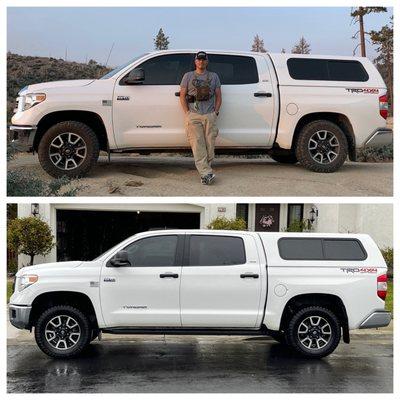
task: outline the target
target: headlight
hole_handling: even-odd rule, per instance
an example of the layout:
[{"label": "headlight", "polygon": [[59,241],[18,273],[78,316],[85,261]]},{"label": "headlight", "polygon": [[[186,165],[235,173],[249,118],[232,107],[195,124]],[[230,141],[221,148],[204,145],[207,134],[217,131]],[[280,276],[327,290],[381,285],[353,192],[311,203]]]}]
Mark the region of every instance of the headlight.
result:
[{"label": "headlight", "polygon": [[22,95],[17,98],[18,106],[17,110],[20,111],[25,111],[38,104],[42,102],[46,99],[46,95],[43,93],[28,93],[30,94]]},{"label": "headlight", "polygon": [[17,287],[19,292],[23,290],[33,284],[38,281],[38,276],[36,275],[22,275],[22,276],[18,278],[18,282]]}]

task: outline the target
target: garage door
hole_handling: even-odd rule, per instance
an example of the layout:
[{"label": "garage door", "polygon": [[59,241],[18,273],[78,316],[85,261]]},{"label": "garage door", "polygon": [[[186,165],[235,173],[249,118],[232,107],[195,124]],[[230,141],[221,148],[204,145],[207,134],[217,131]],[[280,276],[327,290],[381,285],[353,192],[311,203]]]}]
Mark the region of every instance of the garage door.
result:
[{"label": "garage door", "polygon": [[57,210],[57,261],[76,260],[92,260],[105,251],[128,237],[137,233],[154,229],[198,229],[200,226],[200,213],[154,212],[134,212],[63,210]]}]

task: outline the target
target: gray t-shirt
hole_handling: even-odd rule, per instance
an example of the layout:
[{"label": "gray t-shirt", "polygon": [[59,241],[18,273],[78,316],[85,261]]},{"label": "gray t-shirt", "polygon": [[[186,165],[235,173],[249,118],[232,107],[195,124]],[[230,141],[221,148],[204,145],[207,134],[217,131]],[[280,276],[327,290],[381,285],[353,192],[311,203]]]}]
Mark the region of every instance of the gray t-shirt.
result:
[{"label": "gray t-shirt", "polygon": [[197,101],[196,100],[192,103],[188,103],[189,109],[191,111],[202,115],[214,112],[215,110],[215,90],[221,87],[220,79],[216,73],[212,72],[206,71],[202,74],[198,74],[194,71],[191,71],[184,74],[180,86],[187,89],[187,94],[191,96],[196,96],[197,90],[200,87],[207,92],[207,86],[209,89],[209,100]]}]

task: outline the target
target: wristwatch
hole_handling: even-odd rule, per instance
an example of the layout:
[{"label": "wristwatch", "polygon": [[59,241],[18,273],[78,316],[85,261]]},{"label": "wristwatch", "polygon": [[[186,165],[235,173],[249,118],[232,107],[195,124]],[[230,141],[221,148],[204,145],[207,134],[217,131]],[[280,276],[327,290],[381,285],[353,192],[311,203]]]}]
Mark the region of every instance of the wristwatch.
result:
[{"label": "wristwatch", "polygon": [[217,115],[218,116],[219,115],[219,111],[214,113]]}]

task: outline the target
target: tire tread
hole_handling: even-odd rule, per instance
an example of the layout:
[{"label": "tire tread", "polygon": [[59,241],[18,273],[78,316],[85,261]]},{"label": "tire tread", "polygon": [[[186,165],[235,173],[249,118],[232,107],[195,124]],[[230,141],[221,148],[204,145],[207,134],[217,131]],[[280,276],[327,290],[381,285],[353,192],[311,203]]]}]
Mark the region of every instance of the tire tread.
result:
[{"label": "tire tread", "polygon": [[[85,176],[93,167],[96,163],[98,159],[100,150],[99,149],[99,141],[94,131],[87,125],[78,121],[62,121],[49,128],[44,134],[40,141],[38,149],[38,155],[39,161],[43,169],[50,175],[56,178],[64,176],[71,178],[77,178]],[[52,140],[59,134],[66,131],[77,132],[85,135],[89,143],[86,143],[89,156],[79,167],[73,170],[65,171],[58,169],[50,160],[48,156],[48,148]]]}]

